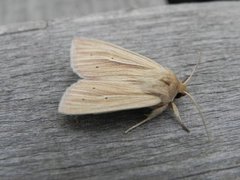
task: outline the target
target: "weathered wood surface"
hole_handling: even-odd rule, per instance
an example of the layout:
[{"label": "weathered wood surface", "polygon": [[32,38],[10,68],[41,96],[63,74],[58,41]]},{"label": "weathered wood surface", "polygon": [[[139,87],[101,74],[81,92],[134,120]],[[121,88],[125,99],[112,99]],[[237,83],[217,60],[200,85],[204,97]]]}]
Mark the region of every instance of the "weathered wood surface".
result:
[{"label": "weathered wood surface", "polygon": [[[164,6],[146,9],[104,14],[82,18],[30,23],[14,26],[0,27],[0,65],[1,69],[0,80],[1,88],[0,97],[0,179],[152,179],[235,179],[240,178],[240,113],[239,109],[240,97],[240,71],[240,22],[238,18],[240,14],[240,2],[226,3],[216,3],[170,6]],[[206,135],[198,113],[186,97],[179,99],[177,103],[184,121],[191,130],[190,134],[185,133],[176,122],[172,113],[168,110],[158,117],[127,135],[122,132],[143,118],[147,110],[143,109],[91,116],[66,116],[57,113],[58,104],[64,90],[79,78],[71,70],[69,62],[69,50],[71,41],[74,36],[89,37],[109,41],[140,53],[153,59],[165,66],[170,68],[181,78],[190,73],[192,68],[197,61],[198,51],[202,51],[202,62],[189,87],[190,91],[200,105],[208,126],[212,141],[208,143]]]},{"label": "weathered wood surface", "polygon": [[68,17],[83,16],[90,14],[109,11],[126,9],[130,9],[148,7],[166,4],[165,0],[19,0],[0,0],[0,26],[5,24],[21,22],[37,20],[44,20],[48,19]]}]

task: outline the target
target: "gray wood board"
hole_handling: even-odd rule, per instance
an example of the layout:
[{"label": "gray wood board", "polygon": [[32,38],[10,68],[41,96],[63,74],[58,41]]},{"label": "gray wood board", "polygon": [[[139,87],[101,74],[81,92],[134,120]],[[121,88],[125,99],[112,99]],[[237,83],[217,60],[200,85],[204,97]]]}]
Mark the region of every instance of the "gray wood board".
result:
[{"label": "gray wood board", "polygon": [[[145,9],[103,14],[81,18],[34,22],[13,26],[0,26],[0,65],[1,69],[0,80],[1,87],[0,98],[0,179],[151,179],[233,179],[240,178],[240,113],[239,109],[240,95],[240,71],[240,22],[238,18],[240,14],[240,2],[222,2],[214,3],[169,6],[163,6]],[[198,58],[198,51],[202,51],[202,61],[189,86],[189,90],[201,107],[212,141],[208,142],[199,114],[187,97],[181,98],[177,102],[183,121],[191,130],[190,135],[181,129],[170,110],[166,111],[158,117],[128,134],[123,133],[126,129],[143,119],[149,109],[142,109],[118,112],[106,114],[83,116],[67,116],[58,114],[57,110],[59,101],[66,88],[80,78],[71,71],[69,53],[71,41],[75,36],[102,39],[119,45],[142,54],[173,70],[181,80],[190,73]]]},{"label": "gray wood board", "polygon": [[165,3],[165,0],[49,0],[20,0],[22,1],[16,0],[0,0],[0,25],[12,23],[29,21],[38,20],[46,20],[56,18],[71,17],[78,16],[82,16],[95,13],[110,11],[116,10],[127,9],[140,8],[166,4]]}]

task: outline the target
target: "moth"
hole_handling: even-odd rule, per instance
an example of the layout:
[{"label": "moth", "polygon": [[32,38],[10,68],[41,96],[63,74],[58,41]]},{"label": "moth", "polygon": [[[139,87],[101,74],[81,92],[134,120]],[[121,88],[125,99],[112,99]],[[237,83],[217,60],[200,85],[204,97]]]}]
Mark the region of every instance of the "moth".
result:
[{"label": "moth", "polygon": [[[102,113],[148,107],[152,108],[151,112],[144,120],[125,131],[126,133],[135,128],[159,115],[168,107],[172,109],[179,123],[185,131],[189,132],[189,129],[182,123],[178,108],[175,104],[174,100],[186,95],[189,96],[198,109],[203,120],[203,117],[197,104],[193,98],[189,93],[187,89],[187,85],[195,71],[199,63],[195,66],[189,77],[185,81],[180,81],[173,72],[169,69],[148,58],[136,53],[104,41],[78,38],[74,38],[71,47],[71,66],[74,72],[83,78],[77,82],[68,87],[61,99],[58,110],[60,113],[70,115],[80,115]],[[203,121],[205,127],[206,128],[205,122]]]}]

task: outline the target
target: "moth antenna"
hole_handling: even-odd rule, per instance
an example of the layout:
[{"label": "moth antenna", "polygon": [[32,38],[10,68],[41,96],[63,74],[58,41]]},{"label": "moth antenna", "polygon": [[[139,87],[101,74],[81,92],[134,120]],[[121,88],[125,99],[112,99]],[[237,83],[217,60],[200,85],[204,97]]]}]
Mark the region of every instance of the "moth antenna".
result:
[{"label": "moth antenna", "polygon": [[201,61],[201,53],[199,50],[198,54],[199,52],[199,58],[197,63],[193,69],[190,75],[189,76],[189,77],[182,83],[186,85],[191,79],[196,70],[199,65]]},{"label": "moth antenna", "polygon": [[210,140],[210,138],[209,133],[207,129],[206,123],[203,117],[203,115],[198,104],[197,104],[195,100],[188,92],[184,91],[185,94],[190,98],[192,102],[195,106],[199,113],[201,117],[203,125],[204,125],[205,129],[208,139],[209,142]]}]

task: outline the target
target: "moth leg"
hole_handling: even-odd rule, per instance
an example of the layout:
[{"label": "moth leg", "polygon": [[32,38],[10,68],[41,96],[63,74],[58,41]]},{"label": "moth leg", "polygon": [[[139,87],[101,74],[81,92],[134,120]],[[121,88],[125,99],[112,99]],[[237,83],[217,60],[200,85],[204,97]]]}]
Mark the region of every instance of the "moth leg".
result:
[{"label": "moth leg", "polygon": [[173,110],[174,114],[177,118],[178,123],[180,124],[183,129],[184,130],[189,133],[190,131],[183,123],[181,119],[179,111],[176,105],[174,104],[176,103],[171,102],[170,105],[171,109]]},{"label": "moth leg", "polygon": [[125,133],[127,133],[132,130],[141,125],[154,118],[160,114],[166,109],[168,105],[164,105],[163,107],[162,105],[159,107],[154,108],[150,114],[149,114],[147,118],[133,126],[126,130]]}]

